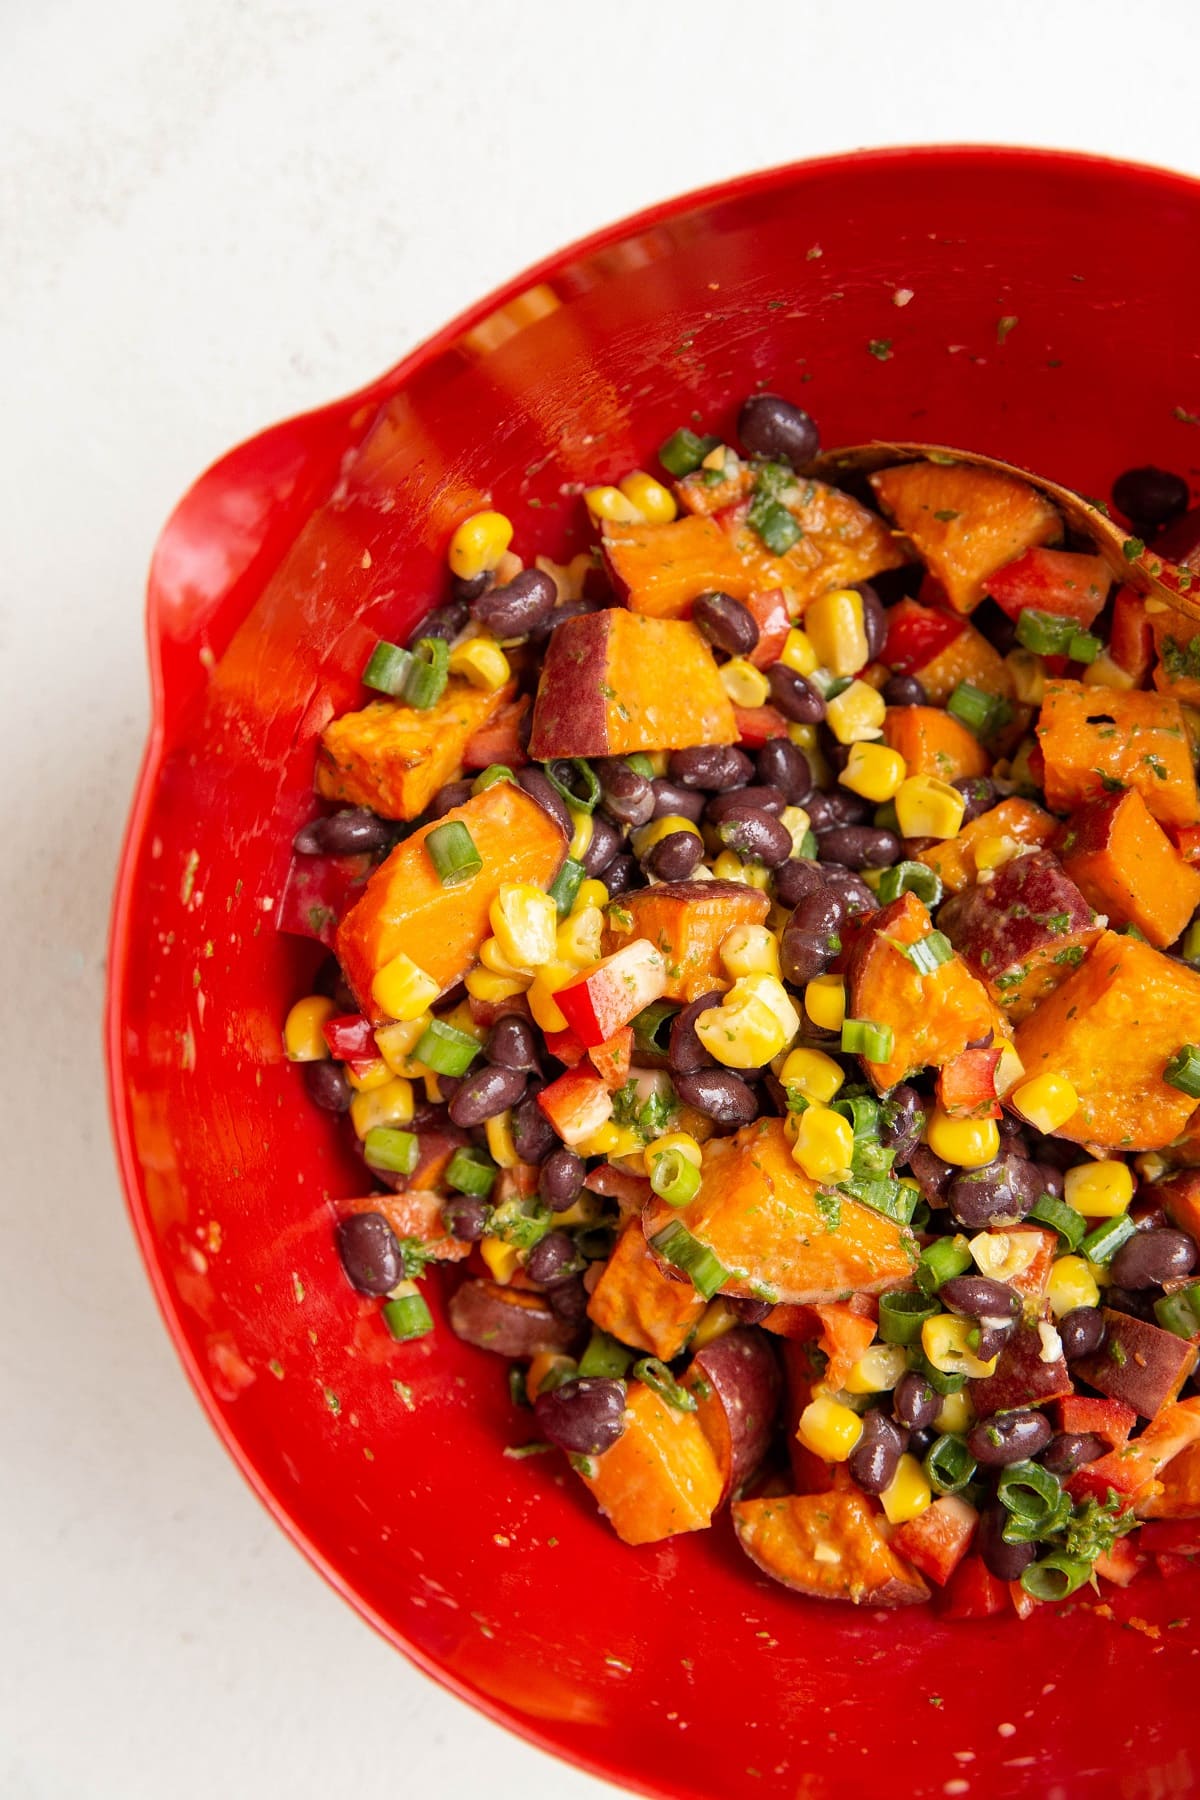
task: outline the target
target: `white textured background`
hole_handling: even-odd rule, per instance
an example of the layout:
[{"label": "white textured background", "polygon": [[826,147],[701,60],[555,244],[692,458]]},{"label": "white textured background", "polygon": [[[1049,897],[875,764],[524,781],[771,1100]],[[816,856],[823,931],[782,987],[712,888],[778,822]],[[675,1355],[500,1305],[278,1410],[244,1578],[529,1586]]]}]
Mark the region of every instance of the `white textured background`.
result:
[{"label": "white textured background", "polygon": [[[330,1594],[267,1520],[218,1447],[177,1369],[134,1255],[110,1161],[98,1045],[103,951],[112,868],[145,728],[140,589],[155,531],[187,481],[238,438],[370,378],[466,302],[557,244],[653,199],[754,166],[870,143],[969,139],[1071,145],[1200,171],[1195,74],[1200,37],[1195,0],[883,0],[687,1],[680,9],[644,0],[279,0],[0,0],[0,1003],[3,1007],[0,1376],[0,1794],[4,1800],[193,1800],[488,1791],[488,1800],[581,1800],[602,1788],[505,1736],[416,1674]],[[1149,279],[1171,279],[1148,246],[1113,245]]]}]

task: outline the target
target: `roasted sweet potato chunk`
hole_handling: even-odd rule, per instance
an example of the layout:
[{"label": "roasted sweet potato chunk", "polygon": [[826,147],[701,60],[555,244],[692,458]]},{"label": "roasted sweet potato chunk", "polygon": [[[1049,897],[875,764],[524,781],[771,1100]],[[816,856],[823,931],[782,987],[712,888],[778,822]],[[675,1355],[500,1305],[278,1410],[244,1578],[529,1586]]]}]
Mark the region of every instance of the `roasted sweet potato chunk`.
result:
[{"label": "roasted sweet potato chunk", "polygon": [[625,1542],[637,1546],[708,1526],[722,1496],[722,1474],[696,1414],[677,1410],[641,1382],[633,1382],[628,1389],[623,1435],[605,1453],[575,1464],[618,1536]]},{"label": "roasted sweet potato chunk", "polygon": [[1157,693],[1089,687],[1077,681],[1059,680],[1048,682],[1036,731],[1045,761],[1045,793],[1050,808],[1067,813],[1120,787],[1138,791],[1150,812],[1163,825],[1191,825],[1200,818],[1192,750],[1184,715],[1177,700]]},{"label": "roasted sweet potato chunk", "polygon": [[1184,860],[1135,789],[1094,800],[1074,816],[1062,848],[1064,869],[1088,901],[1115,926],[1133,924],[1153,945],[1164,949],[1176,940],[1200,903],[1200,870]]},{"label": "roasted sweet potato chunk", "polygon": [[900,465],[874,473],[869,480],[881,505],[913,545],[957,612],[970,612],[985,597],[989,577],[1033,547],[1059,540],[1063,527],[1056,509],[1036,490],[1012,476],[970,465],[919,462]]},{"label": "roasted sweet potato chunk", "polygon": [[1153,1490],[1143,1499],[1139,1499],[1137,1509],[1139,1516],[1148,1519],[1200,1519],[1200,1443],[1193,1442],[1179,1452],[1159,1471]]},{"label": "roasted sweet potato chunk", "polygon": [[922,706],[889,707],[883,725],[883,740],[904,757],[909,775],[928,774],[947,782],[986,774],[991,766],[990,758],[977,737],[942,707]]},{"label": "roasted sweet potato chunk", "polygon": [[467,745],[513,699],[513,683],[490,695],[453,676],[437,704],[423,711],[382,699],[335,719],[322,734],[315,779],[317,792],[324,798],[366,806],[388,818],[406,821],[424,812],[438,789],[459,772]]},{"label": "roasted sweet potato chunk", "polygon": [[993,879],[950,898],[938,914],[938,924],[1006,1016],[1015,1023],[1026,1016],[1078,966],[1101,932],[1090,905],[1050,852],[1042,849],[1014,859],[1000,867]]},{"label": "roasted sweet potato chunk", "polygon": [[648,1249],[639,1218],[627,1224],[591,1295],[587,1311],[593,1323],[628,1345],[668,1361],[681,1354],[707,1305],[689,1282],[674,1280],[664,1274]]},{"label": "roasted sweet potato chunk", "polygon": [[956,894],[971,886],[977,878],[976,850],[982,845],[990,845],[1007,839],[1033,849],[1049,843],[1059,828],[1052,816],[1027,799],[1012,796],[970,822],[955,838],[933,844],[918,853],[918,859],[939,873],[948,893]]},{"label": "roasted sweet potato chunk", "polygon": [[637,939],[647,939],[660,951],[666,962],[668,984],[664,993],[666,998],[688,1001],[729,983],[719,958],[720,943],[729,931],[741,924],[763,924],[770,908],[767,895],[740,882],[715,881],[666,883],[620,895],[608,908],[602,948],[606,955]]},{"label": "roasted sweet potato chunk", "polygon": [[919,1574],[896,1555],[885,1538],[880,1516],[859,1492],[845,1491],[734,1502],[731,1510],[740,1546],[762,1571],[791,1589],[816,1598],[848,1600],[855,1604],[894,1607],[927,1601],[930,1592]]},{"label": "roasted sweet potato chunk", "polygon": [[775,1353],[761,1332],[738,1328],[713,1340],[694,1356],[683,1380],[696,1399],[698,1417],[716,1457],[726,1493],[737,1491],[756,1471],[769,1447],[779,1403],[780,1379]]},{"label": "roasted sweet potato chunk", "polygon": [[686,516],[665,524],[605,526],[602,549],[615,587],[631,612],[658,619],[687,619],[695,599],[704,592],[722,591],[744,602],[755,589],[763,585],[753,567],[744,564],[727,533],[709,517]]}]

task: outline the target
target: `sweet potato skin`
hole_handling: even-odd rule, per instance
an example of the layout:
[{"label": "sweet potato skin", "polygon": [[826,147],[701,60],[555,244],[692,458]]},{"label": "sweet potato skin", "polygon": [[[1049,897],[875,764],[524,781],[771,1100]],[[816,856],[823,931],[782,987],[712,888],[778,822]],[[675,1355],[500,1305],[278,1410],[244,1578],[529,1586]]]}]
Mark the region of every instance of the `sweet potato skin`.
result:
[{"label": "sweet potato skin", "polygon": [[1101,797],[1115,785],[1138,791],[1151,813],[1162,825],[1191,825],[1200,820],[1200,808],[1190,742],[1184,716],[1177,700],[1157,693],[1099,689],[1066,679],[1047,682],[1036,732],[1045,761],[1045,793],[1050,808],[1065,813]]},{"label": "sweet potato skin", "polygon": [[511,1359],[522,1359],[545,1353],[566,1352],[576,1336],[576,1328],[555,1314],[543,1295],[470,1277],[457,1288],[447,1307],[451,1327],[462,1340]]},{"label": "sweet potato skin", "polygon": [[895,1607],[927,1601],[930,1591],[921,1577],[895,1554],[885,1538],[877,1515],[861,1493],[845,1491],[734,1502],[731,1510],[740,1546],[762,1571],[789,1588],[815,1598],[847,1600],[855,1604]]},{"label": "sweet potato skin", "polygon": [[927,774],[947,782],[987,774],[992,763],[978,738],[942,707],[918,706],[889,707],[883,724],[883,741],[905,758],[908,775]]},{"label": "sweet potato skin", "polygon": [[1073,1384],[1065,1362],[1060,1356],[1049,1362],[1042,1361],[1040,1335],[1033,1323],[1022,1322],[1012,1331],[1000,1352],[993,1375],[969,1381],[968,1388],[977,1417],[982,1418],[992,1413],[1045,1403],[1073,1393]]},{"label": "sweet potato skin", "polygon": [[721,1499],[723,1483],[717,1462],[696,1414],[675,1410],[645,1385],[634,1381],[628,1388],[624,1433],[610,1449],[590,1460],[590,1471],[581,1476],[620,1539],[637,1546],[708,1526]]},{"label": "sweet potato skin", "polygon": [[741,924],[764,924],[771,905],[766,894],[740,882],[715,881],[666,883],[624,894],[608,908],[602,944],[602,954],[610,954],[637,938],[646,938],[658,948],[666,961],[668,982],[664,997],[686,1001],[730,984],[719,958],[720,945],[727,932]]},{"label": "sweet potato skin", "polygon": [[1016,858],[1001,866],[991,881],[950,898],[939,913],[938,924],[1005,1015],[1015,1023],[1025,1017],[1077,967],[1101,930],[1086,899],[1050,852],[1042,849]]},{"label": "sweet potato skin", "polygon": [[970,613],[986,595],[988,577],[1032,548],[1058,540],[1063,529],[1056,509],[1036,490],[1012,476],[970,465],[917,462],[881,470],[868,478],[881,505],[913,545],[957,612]]},{"label": "sweet potato skin", "polygon": [[627,1344],[669,1362],[682,1352],[707,1305],[690,1283],[672,1280],[660,1270],[646,1243],[639,1218],[626,1225],[590,1297],[586,1311],[594,1324]]},{"label": "sweet potato skin", "polygon": [[1032,849],[1049,844],[1059,827],[1052,816],[1029,800],[1016,796],[1011,796],[966,825],[956,838],[933,844],[918,853],[918,859],[938,873],[948,893],[959,893],[973,885],[977,874],[975,852],[979,845],[997,839],[1009,838]]},{"label": "sweet potato skin", "polygon": [[1063,846],[1064,869],[1090,903],[1116,926],[1132,924],[1156,947],[1164,949],[1176,940],[1200,903],[1200,871],[1185,861],[1150,812],[1140,794],[1132,789],[1095,800],[1075,814]]},{"label": "sweet potato skin", "polygon": [[315,775],[316,791],[324,798],[368,807],[387,818],[407,821],[422,814],[439,788],[459,772],[468,742],[494,719],[513,698],[514,682],[489,695],[452,676],[436,705],[423,711],[382,699],[331,721],[322,734]]},{"label": "sweet potato skin", "polygon": [[615,607],[566,619],[553,632],[541,671],[528,754],[535,760],[612,755],[736,742],[738,734],[733,707],[722,685],[714,658],[698,630],[687,621],[646,617]]},{"label": "sweet potato skin", "polygon": [[1080,1098],[1079,1109],[1054,1135],[1102,1149],[1162,1150],[1183,1132],[1197,1103],[1161,1079],[1167,1061],[1182,1043],[1200,1042],[1200,975],[1137,939],[1105,931],[1076,970],[1018,1026],[1014,1042],[1028,1078],[1050,1071],[1070,1079]]},{"label": "sweet potato skin", "polygon": [[1100,1350],[1075,1362],[1075,1373],[1103,1394],[1131,1406],[1145,1418],[1151,1419],[1174,1399],[1197,1363],[1197,1347],[1154,1324],[1108,1308],[1102,1309],[1108,1335]]},{"label": "sweet potato skin", "polygon": [[698,1417],[722,1473],[724,1493],[736,1492],[756,1471],[768,1450],[779,1402],[780,1378],[775,1353],[762,1333],[749,1329],[734,1329],[705,1346],[692,1360],[683,1380],[696,1399]]}]

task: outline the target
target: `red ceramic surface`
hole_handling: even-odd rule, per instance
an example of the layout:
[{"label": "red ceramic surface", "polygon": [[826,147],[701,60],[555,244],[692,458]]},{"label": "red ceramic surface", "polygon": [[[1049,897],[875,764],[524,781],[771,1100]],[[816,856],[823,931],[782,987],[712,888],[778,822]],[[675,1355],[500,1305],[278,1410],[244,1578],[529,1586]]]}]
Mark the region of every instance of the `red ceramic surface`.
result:
[{"label": "red ceramic surface", "polygon": [[135,1226],[169,1328],[215,1428],[264,1501],[320,1570],[388,1638],[453,1690],[546,1748],[651,1795],[799,1797],[892,1794],[1182,1795],[1194,1791],[1199,1584],[1148,1580],[1128,1595],[967,1626],[805,1602],[766,1582],[735,1549],[727,1526],[636,1551],[617,1543],[571,1476],[547,1459],[504,1460],[502,1446],[519,1438],[500,1362],[455,1342],[440,1318],[435,1338],[396,1347],[339,1275],[326,1196],[351,1194],[362,1177],[280,1056],[279,1021],[313,964],[312,947],[277,935],[272,924],[293,831],[310,812],[314,734],[359,695],[359,672],[376,635],[397,636],[442,593],[448,532],[486,494],[514,519],[519,552],[577,544],[581,509],[562,485],[617,478],[692,414],[729,430],[740,396],[763,380],[811,408],[829,445],[887,435],[971,446],[1032,465],[1098,495],[1122,466],[1151,459],[1184,470],[1199,460],[1200,360],[1200,185],[1166,173],[1047,153],[978,148],[870,153],[774,171],[663,206],[554,257],[460,319],[365,393],[265,433],[205,474],[169,522],[153,561],[148,608],[156,717],[122,863],[113,924],[109,1029],[114,1124]]}]

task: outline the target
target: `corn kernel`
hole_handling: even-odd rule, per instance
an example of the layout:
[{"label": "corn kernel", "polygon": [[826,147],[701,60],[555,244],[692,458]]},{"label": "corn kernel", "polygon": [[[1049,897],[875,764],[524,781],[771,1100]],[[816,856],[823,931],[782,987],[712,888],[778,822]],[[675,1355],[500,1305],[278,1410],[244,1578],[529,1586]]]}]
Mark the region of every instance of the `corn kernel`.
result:
[{"label": "corn kernel", "polygon": [[1107,649],[1102,649],[1093,662],[1084,669],[1082,680],[1084,685],[1097,686],[1120,690],[1129,690],[1136,686],[1136,677],[1117,663]]},{"label": "corn kernel", "polygon": [[818,726],[811,724],[789,721],[787,733],[790,742],[808,753],[815,754],[819,753],[820,741]]},{"label": "corn kernel", "polygon": [[584,490],[583,498],[590,515],[595,520],[623,524],[635,524],[647,522],[640,508],[617,487],[610,485],[598,485]]},{"label": "corn kernel", "polygon": [[357,1092],[369,1092],[384,1086],[391,1078],[392,1072],[387,1062],[381,1056],[355,1066],[346,1065],[346,1076],[351,1087]]},{"label": "corn kernel", "polygon": [[733,657],[719,668],[720,681],[733,706],[750,709],[765,705],[771,689],[765,673],[744,657]]},{"label": "corn kernel", "polygon": [[355,1094],[350,1105],[350,1118],[357,1136],[362,1140],[371,1129],[383,1127],[403,1127],[412,1122],[414,1108],[412,1082],[399,1077],[390,1077],[386,1084],[369,1092]]},{"label": "corn kernel", "polygon": [[719,854],[712,865],[712,875],[714,879],[739,882],[744,885],[764,889],[769,885],[770,871],[759,864],[744,861],[733,851],[726,849]]},{"label": "corn kernel", "polygon": [[432,1015],[425,1011],[412,1021],[402,1021],[376,1029],[374,1033],[375,1042],[380,1054],[393,1074],[409,1077],[414,1073],[412,1066],[412,1051],[429,1024]]},{"label": "corn kernel", "polygon": [[574,861],[582,861],[591,844],[594,833],[594,826],[592,814],[584,808],[567,807],[572,821],[573,831],[568,850],[568,856]]},{"label": "corn kernel", "polygon": [[972,1379],[982,1379],[994,1373],[997,1357],[985,1360],[977,1356],[970,1341],[973,1335],[978,1342],[979,1327],[969,1319],[950,1314],[940,1314],[926,1320],[921,1327],[921,1341],[924,1354],[937,1370],[945,1374],[965,1376]]},{"label": "corn kernel", "polygon": [[1170,1166],[1166,1159],[1156,1152],[1147,1152],[1135,1158],[1135,1164],[1139,1178],[1148,1183],[1156,1183],[1167,1173]]},{"label": "corn kernel", "polygon": [[571,1207],[555,1215],[555,1227],[568,1230],[591,1226],[599,1223],[603,1215],[603,1203],[601,1197],[584,1188]]},{"label": "corn kernel", "polygon": [[579,970],[569,963],[556,959],[541,966],[535,979],[525,992],[533,1019],[542,1031],[561,1031],[567,1028],[567,1021],[552,997],[558,990],[577,977]]},{"label": "corn kernel", "polygon": [[573,912],[557,927],[555,955],[556,959],[581,969],[589,967],[601,958],[604,916],[599,907],[591,907],[578,912]]},{"label": "corn kernel", "polygon": [[780,821],[788,831],[792,839],[792,857],[801,855],[804,838],[811,828],[811,816],[804,807],[790,805],[784,807],[779,815]]},{"label": "corn kernel", "polygon": [[610,1119],[572,1146],[581,1157],[602,1156],[607,1158],[624,1157],[641,1150],[641,1139],[632,1127],[617,1124]]},{"label": "corn kernel", "polygon": [[553,897],[529,883],[502,883],[489,909],[489,919],[501,952],[516,969],[535,969],[554,959],[556,948],[557,910]]},{"label": "corn kernel", "polygon": [[488,1151],[498,1166],[505,1169],[514,1167],[519,1161],[512,1130],[511,1112],[507,1109],[487,1120],[485,1124],[485,1133]]},{"label": "corn kernel", "polygon": [[295,1002],[286,1016],[283,1033],[283,1044],[286,1057],[291,1061],[306,1062],[325,1060],[331,1056],[323,1031],[323,1025],[338,1012],[333,1000],[325,996],[311,995]]},{"label": "corn kernel", "polygon": [[702,835],[696,823],[682,815],[672,815],[668,814],[639,828],[632,834],[631,845],[634,855],[641,860],[650,849],[667,837],[678,832],[688,832],[700,839]]},{"label": "corn kernel", "polygon": [[981,1273],[999,1281],[1011,1282],[1027,1272],[1037,1258],[1040,1240],[1035,1232],[984,1231],[976,1234],[969,1242],[970,1254]]},{"label": "corn kernel", "polygon": [[855,678],[850,685],[828,701],[826,707],[826,722],[840,744],[847,745],[878,738],[881,734],[887,707],[880,693],[866,682]]},{"label": "corn kernel", "polygon": [[778,944],[771,932],[763,925],[745,924],[732,928],[721,941],[719,953],[723,967],[732,978],[757,973],[766,973],[779,979],[781,972]]},{"label": "corn kernel", "polygon": [[464,678],[477,688],[493,694],[511,679],[511,669],[505,653],[495,641],[489,637],[477,636],[457,645],[450,651],[448,669],[450,674]]},{"label": "corn kernel", "polygon": [[918,1516],[926,1510],[932,1501],[932,1492],[922,1466],[913,1455],[906,1452],[901,1457],[891,1483],[880,1495],[880,1502],[890,1524],[899,1524]]},{"label": "corn kernel", "polygon": [[672,522],[677,517],[677,507],[674,497],[668,488],[644,471],[636,470],[621,478],[619,485],[620,491],[648,523],[663,524]]},{"label": "corn kernel", "polygon": [[844,1180],[849,1176],[854,1153],[854,1134],[850,1122],[824,1105],[818,1103],[809,1105],[797,1120],[791,1154],[795,1162],[811,1180],[819,1182]]},{"label": "corn kernel", "polygon": [[982,881],[1001,867],[1027,853],[1028,847],[1015,838],[1001,834],[982,837],[974,847],[974,859],[977,881]]},{"label": "corn kernel", "polygon": [[943,1396],[941,1407],[933,1423],[935,1430],[941,1433],[951,1433],[964,1434],[973,1422],[974,1410],[967,1391],[963,1390]]},{"label": "corn kernel", "polygon": [[797,1048],[788,1054],[779,1072],[779,1079],[784,1088],[794,1088],[808,1100],[823,1103],[831,1101],[844,1083],[845,1074],[838,1062],[820,1050],[808,1048]]},{"label": "corn kernel", "polygon": [[894,799],[901,835],[905,837],[930,837],[948,839],[955,837],[961,828],[965,809],[965,796],[948,783],[927,774],[907,777],[896,792]]},{"label": "corn kernel", "polygon": [[1089,1260],[1087,1264],[1088,1270],[1100,1291],[1111,1285],[1112,1281],[1111,1269],[1109,1264],[1096,1263]]},{"label": "corn kernel", "polygon": [[1099,1301],[1099,1289],[1085,1258],[1069,1254],[1057,1258],[1051,1268],[1046,1295],[1054,1318],[1060,1318],[1077,1307],[1094,1307]]},{"label": "corn kernel", "polygon": [[1078,1109],[1078,1094],[1070,1081],[1052,1073],[1045,1073],[1023,1083],[1011,1093],[1011,1102],[1024,1119],[1044,1134],[1050,1134],[1067,1122]]},{"label": "corn kernel", "polygon": [[812,675],[819,666],[817,654],[807,633],[799,627],[792,627],[788,633],[779,659],[784,666],[806,678]]},{"label": "corn kernel", "polygon": [[400,953],[377,972],[372,983],[372,1000],[390,1020],[406,1021],[414,1019],[427,1011],[441,991],[438,984],[405,954]]},{"label": "corn kernel", "polygon": [[1131,1170],[1121,1161],[1103,1160],[1080,1165],[1066,1171],[1064,1178],[1064,1198],[1075,1210],[1088,1217],[1111,1217],[1124,1214],[1133,1196],[1133,1180]]},{"label": "corn kernel", "polygon": [[[719,1297],[711,1301],[702,1315],[690,1341],[689,1350],[694,1353],[704,1348],[710,1343],[734,1329],[742,1322],[740,1316],[725,1299]],[[561,1215],[556,1221],[556,1225],[561,1224]]]},{"label": "corn kernel", "polygon": [[757,1068],[779,1054],[799,1031],[799,1018],[781,982],[769,974],[754,974],[738,977],[719,1007],[707,1008],[695,1021],[694,1030],[701,1043],[720,1063],[733,1068]]},{"label": "corn kernel", "polygon": [[862,597],[854,590],[838,589],[820,596],[810,604],[804,616],[804,626],[819,664],[838,677],[854,676],[869,660],[869,646],[865,630]]},{"label": "corn kernel", "polygon": [[1006,655],[1005,660],[1013,679],[1015,697],[1020,703],[1039,707],[1044,697],[1045,667],[1041,656],[1024,648],[1015,648]]},{"label": "corn kernel", "polygon": [[479,1245],[481,1255],[494,1281],[500,1285],[509,1285],[520,1267],[519,1252],[515,1246],[493,1237],[484,1237]]},{"label": "corn kernel", "polygon": [[994,1084],[997,1095],[1004,1098],[1021,1079],[1025,1073],[1024,1066],[1012,1041],[1004,1040],[1000,1047],[1001,1053],[994,1072]]},{"label": "corn kernel", "polygon": [[935,1109],[930,1116],[926,1133],[929,1146],[942,1160],[958,1167],[975,1169],[993,1161],[999,1152],[999,1132],[995,1121],[988,1119],[954,1119],[940,1109]]},{"label": "corn kernel", "polygon": [[894,1389],[907,1370],[907,1356],[903,1345],[877,1344],[871,1346],[852,1367],[846,1380],[846,1391],[856,1395],[888,1392]]},{"label": "corn kernel", "polygon": [[851,1408],[823,1394],[812,1400],[801,1413],[796,1434],[801,1443],[821,1459],[828,1462],[845,1462],[857,1444],[863,1429],[861,1419]]},{"label": "corn kernel", "polygon": [[707,453],[702,460],[701,467],[712,470],[727,472],[727,464],[731,464],[735,472],[740,462],[735,453],[726,445],[720,444]]},{"label": "corn kernel", "polygon": [[807,983],[804,992],[804,1009],[812,1023],[826,1030],[839,1031],[844,1021],[846,1006],[846,992],[843,977],[835,974],[826,974],[814,978]]},{"label": "corn kernel", "polygon": [[494,1004],[524,992],[530,987],[530,978],[526,976],[508,976],[484,967],[476,967],[468,972],[464,979],[468,994],[480,1001]]},{"label": "corn kernel", "polygon": [[584,911],[589,908],[598,907],[602,909],[608,905],[609,901],[608,891],[603,882],[596,879],[587,879],[582,882],[575,898],[572,908],[572,914]]},{"label": "corn kernel", "polygon": [[498,512],[489,510],[476,513],[459,525],[451,537],[448,554],[451,571],[462,580],[470,581],[495,568],[507,550],[513,535],[511,520]]},{"label": "corn kernel", "polygon": [[518,979],[527,984],[533,975],[533,970],[519,967],[513,964],[505,954],[499,940],[493,936],[484,940],[480,947],[479,956],[484,968],[501,976]]},{"label": "corn kernel", "polygon": [[839,776],[840,784],[869,801],[881,804],[893,798],[906,778],[908,765],[898,751],[879,743],[856,742],[852,746],[845,766]]},{"label": "corn kernel", "polygon": [[[665,1153],[676,1152],[699,1169],[702,1165],[702,1150],[700,1145],[692,1134],[679,1131],[664,1134],[656,1139],[647,1147],[646,1158],[648,1172],[652,1162]],[[556,1219],[556,1224],[562,1222]]]}]

